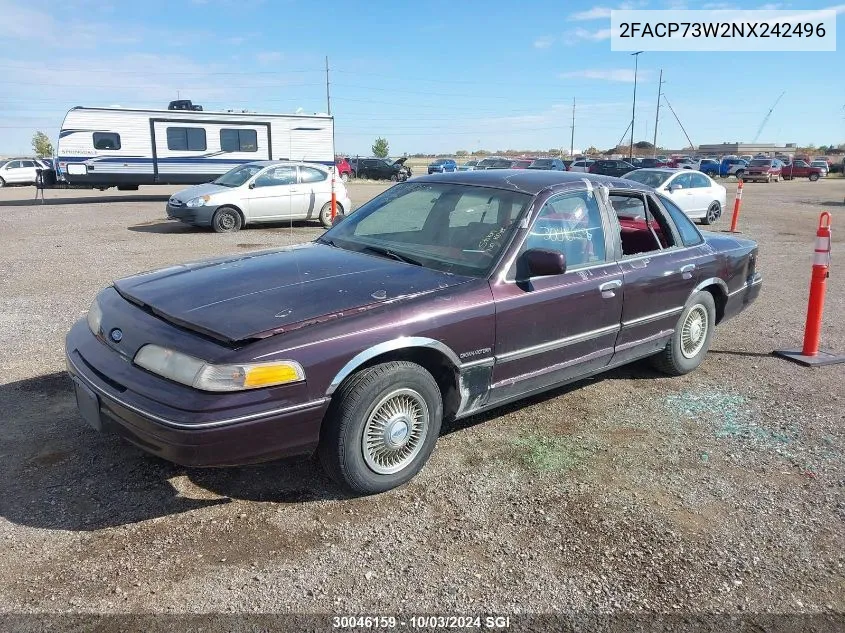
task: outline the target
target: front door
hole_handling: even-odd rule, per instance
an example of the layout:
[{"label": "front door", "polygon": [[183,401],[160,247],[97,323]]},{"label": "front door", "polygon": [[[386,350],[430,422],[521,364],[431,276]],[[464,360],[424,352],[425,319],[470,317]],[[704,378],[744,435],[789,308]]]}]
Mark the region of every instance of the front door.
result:
[{"label": "front door", "polygon": [[[612,249],[606,239],[610,228],[592,191],[580,191],[553,196],[542,207],[527,236],[514,265],[505,278],[492,284],[496,308],[495,362],[490,402],[502,401],[561,383],[602,368],[609,363],[620,325],[622,310],[623,279],[619,266],[608,254]],[[563,252],[567,262],[566,272],[560,275],[528,278],[520,269],[521,256],[530,248]]]},{"label": "front door", "polygon": [[620,330],[613,362],[623,362],[662,349],[674,330],[680,315],[700,276],[696,265],[699,258],[697,251],[684,245],[671,220],[651,196],[640,192],[611,191],[610,202],[618,210],[622,231],[623,257],[618,261],[623,277],[623,295],[624,305]]},{"label": "front door", "polygon": [[22,182],[22,177],[23,171],[21,167],[21,163],[20,159],[15,161],[11,161],[5,164],[0,172],[0,177],[8,184]]},{"label": "front door", "polygon": [[291,217],[291,198],[297,186],[297,172],[295,166],[282,165],[270,167],[259,174],[249,186],[249,192],[247,196],[247,208],[246,213],[249,221],[267,221],[287,219]]}]

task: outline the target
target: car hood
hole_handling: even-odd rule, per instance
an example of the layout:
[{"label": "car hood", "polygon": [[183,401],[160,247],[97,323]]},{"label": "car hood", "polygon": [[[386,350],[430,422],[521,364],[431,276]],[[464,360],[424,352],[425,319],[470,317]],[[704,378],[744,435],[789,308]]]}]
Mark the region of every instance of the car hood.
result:
[{"label": "car hood", "polygon": [[403,158],[396,159],[393,163],[394,166],[403,166],[407,159],[408,158],[403,157]]},{"label": "car hood", "polygon": [[181,265],[118,280],[113,285],[123,297],[176,324],[229,343],[264,337],[357,313],[388,302],[403,301],[420,294],[434,292],[472,280],[469,278],[320,244],[312,243],[297,246]]},{"label": "car hood", "polygon": [[233,187],[228,187],[211,183],[204,183],[187,188],[172,195],[171,198],[182,202],[186,202],[194,198],[205,195],[211,195],[223,192],[232,191]]}]

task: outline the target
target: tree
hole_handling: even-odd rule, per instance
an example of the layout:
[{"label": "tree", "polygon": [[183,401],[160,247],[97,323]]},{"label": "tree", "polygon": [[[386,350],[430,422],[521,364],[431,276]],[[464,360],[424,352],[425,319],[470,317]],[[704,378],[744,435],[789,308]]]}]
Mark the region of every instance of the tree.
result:
[{"label": "tree", "polygon": [[599,153],[599,151],[595,146],[591,146],[586,149],[583,153],[587,155],[594,155]]},{"label": "tree", "polygon": [[640,150],[649,149],[653,149],[654,147],[655,146],[651,143],[647,141],[640,141],[633,144],[636,149],[642,149]]},{"label": "tree", "polygon": [[465,157],[469,154],[467,150],[459,150],[454,154],[458,157]]},{"label": "tree", "polygon": [[38,158],[39,157],[53,157],[53,147],[49,138],[45,133],[38,131],[32,136],[32,147]]},{"label": "tree", "polygon": [[378,137],[373,144],[371,148],[374,156],[380,158],[386,158],[389,154],[389,145],[387,140],[382,137]]}]

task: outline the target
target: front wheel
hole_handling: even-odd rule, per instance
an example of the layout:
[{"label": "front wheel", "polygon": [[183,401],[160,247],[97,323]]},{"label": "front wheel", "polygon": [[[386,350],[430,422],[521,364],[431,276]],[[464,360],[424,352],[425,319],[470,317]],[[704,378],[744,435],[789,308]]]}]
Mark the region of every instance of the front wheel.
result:
[{"label": "front wheel", "polygon": [[420,471],[430,456],[439,434],[442,418],[442,398],[438,385],[430,373],[419,365],[406,361],[390,361],[361,370],[343,383],[335,394],[321,432],[318,454],[325,470],[336,482],[358,494],[376,494],[404,484]]},{"label": "front wheel", "polygon": [[222,207],[215,212],[212,221],[212,227],[215,232],[220,233],[230,233],[237,232],[242,226],[242,220],[238,211],[231,207]]},{"label": "front wheel", "polygon": [[810,173],[809,180],[813,182],[820,180],[819,179],[819,175],[815,173],[811,174]]},{"label": "front wheel", "polygon": [[390,179],[390,181],[395,182],[397,182],[399,178],[397,174],[391,174]]},{"label": "front wheel", "polygon": [[721,207],[719,202],[715,201],[708,207],[707,213],[702,222],[706,225],[710,225],[714,223],[718,220],[721,215]]},{"label": "front wheel", "polygon": [[4,187],[6,184],[6,183],[1,177],[0,179],[0,188]]},{"label": "front wheel", "polygon": [[[327,229],[332,227],[331,206],[331,202],[327,202],[321,209],[319,217],[322,226]],[[344,209],[340,203],[336,203],[336,215],[344,215]]]},{"label": "front wheel", "polygon": [[689,300],[677,323],[674,333],[663,351],[652,357],[652,364],[658,370],[669,375],[678,376],[691,372],[700,365],[710,346],[716,315],[714,298],[708,291],[699,291]]},{"label": "front wheel", "polygon": [[345,183],[348,182],[349,178],[349,176],[347,173],[343,173],[342,175],[341,173],[341,181]]},{"label": "front wheel", "polygon": [[734,174],[737,180],[741,180],[743,177],[745,172],[743,171],[745,170],[739,170]]}]

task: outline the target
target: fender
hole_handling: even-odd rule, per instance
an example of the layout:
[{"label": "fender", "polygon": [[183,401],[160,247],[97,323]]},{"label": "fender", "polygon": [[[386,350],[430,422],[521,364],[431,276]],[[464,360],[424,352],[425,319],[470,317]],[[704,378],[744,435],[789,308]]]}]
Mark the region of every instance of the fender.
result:
[{"label": "fender", "polygon": [[457,354],[449,347],[440,341],[425,337],[399,337],[373,346],[359,353],[344,365],[332,380],[326,392],[327,397],[332,394],[345,378],[352,374],[360,366],[377,356],[396,350],[414,348],[427,348],[434,349],[440,352],[446,357],[456,370],[460,369],[462,364]]},{"label": "fender", "polygon": [[712,277],[699,282],[693,289],[690,294],[690,297],[697,292],[701,291],[706,287],[713,285],[717,285],[722,291],[726,298],[729,294],[728,286],[723,279],[716,277]]}]

